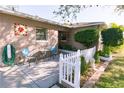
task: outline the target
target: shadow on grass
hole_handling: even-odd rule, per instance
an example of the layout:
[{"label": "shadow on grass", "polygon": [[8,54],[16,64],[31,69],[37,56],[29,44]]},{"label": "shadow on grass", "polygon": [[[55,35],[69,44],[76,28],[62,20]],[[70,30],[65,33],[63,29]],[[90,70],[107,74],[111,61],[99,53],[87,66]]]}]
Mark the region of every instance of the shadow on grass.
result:
[{"label": "shadow on grass", "polygon": [[104,73],[100,78],[98,82],[97,82],[95,87],[104,88],[124,88],[124,73],[123,75],[124,71],[124,57],[117,57],[116,59],[112,61]]}]

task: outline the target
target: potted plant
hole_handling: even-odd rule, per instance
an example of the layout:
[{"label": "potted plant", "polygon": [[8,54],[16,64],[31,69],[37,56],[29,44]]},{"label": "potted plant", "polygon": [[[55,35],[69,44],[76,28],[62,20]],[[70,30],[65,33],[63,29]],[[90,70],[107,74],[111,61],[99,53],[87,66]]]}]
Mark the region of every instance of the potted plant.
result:
[{"label": "potted plant", "polygon": [[100,59],[103,61],[111,61],[112,59],[112,54],[109,46],[104,46],[103,51],[101,51],[100,55]]}]

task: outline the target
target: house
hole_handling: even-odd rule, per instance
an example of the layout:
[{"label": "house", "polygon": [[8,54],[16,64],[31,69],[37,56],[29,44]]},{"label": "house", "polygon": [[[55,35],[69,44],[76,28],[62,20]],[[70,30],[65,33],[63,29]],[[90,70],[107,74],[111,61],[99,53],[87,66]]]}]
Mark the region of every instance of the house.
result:
[{"label": "house", "polygon": [[98,29],[98,31],[100,31],[105,28],[106,28],[106,24],[103,22],[85,22],[83,23],[78,23],[72,24],[66,27],[70,28],[68,29],[70,30],[63,31],[59,31],[59,45],[66,45],[66,44],[70,45],[75,48],[80,49],[82,49],[87,48],[85,46],[75,41],[74,38],[75,33],[76,33],[81,30],[84,29],[82,30],[91,29]]},{"label": "house", "polygon": [[[16,49],[16,61],[20,60],[19,59],[19,56],[21,56],[21,50],[26,47],[28,47],[30,52],[31,51],[36,49],[40,49],[40,50],[44,49],[44,50],[49,48],[52,47],[58,46],[58,44],[69,44],[73,46],[81,49],[83,48],[82,45],[74,41],[73,37],[74,33],[78,31],[83,28],[93,28],[91,27],[101,28],[99,27],[106,25],[104,24],[106,23],[102,22],[82,23],[69,25],[70,26],[65,25],[52,21],[41,18],[37,16],[34,16],[27,14],[15,11],[8,10],[1,8],[0,9],[0,55],[2,54],[3,48],[6,44],[11,43]],[[65,38],[61,38],[61,35],[63,34]]]}]

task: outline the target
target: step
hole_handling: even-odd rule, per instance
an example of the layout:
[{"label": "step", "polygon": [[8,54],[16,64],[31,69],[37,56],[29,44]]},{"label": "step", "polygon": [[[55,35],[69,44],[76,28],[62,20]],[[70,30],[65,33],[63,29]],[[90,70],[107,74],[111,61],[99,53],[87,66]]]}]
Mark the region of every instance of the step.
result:
[{"label": "step", "polygon": [[49,88],[57,83],[58,83],[59,79],[59,73],[55,74],[54,74],[43,79],[36,81],[34,82],[39,86],[37,87],[44,88]]},{"label": "step", "polygon": [[55,85],[50,88],[61,88],[59,86],[55,84]]}]

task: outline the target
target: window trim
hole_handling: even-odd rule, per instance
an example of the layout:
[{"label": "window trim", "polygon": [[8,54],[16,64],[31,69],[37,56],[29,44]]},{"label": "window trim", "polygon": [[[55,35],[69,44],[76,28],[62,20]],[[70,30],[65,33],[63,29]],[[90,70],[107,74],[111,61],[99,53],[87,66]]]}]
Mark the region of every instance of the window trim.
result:
[{"label": "window trim", "polygon": [[[45,28],[40,27],[42,28],[38,27],[36,29],[36,42],[48,42],[48,30],[49,29]],[[41,40],[37,40],[37,30],[40,29],[46,29],[46,32],[44,31],[46,35],[46,39]]]}]

